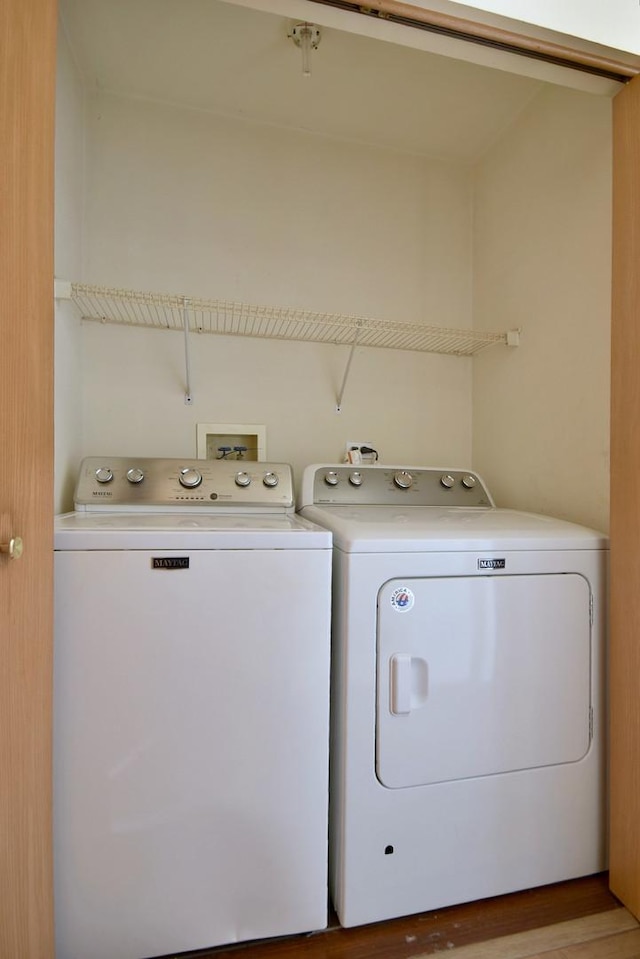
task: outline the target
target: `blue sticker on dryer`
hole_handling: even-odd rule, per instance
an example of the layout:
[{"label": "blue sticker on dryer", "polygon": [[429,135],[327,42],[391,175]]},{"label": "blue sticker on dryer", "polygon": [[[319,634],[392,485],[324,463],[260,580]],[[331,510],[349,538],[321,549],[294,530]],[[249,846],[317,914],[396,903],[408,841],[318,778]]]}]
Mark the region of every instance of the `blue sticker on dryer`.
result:
[{"label": "blue sticker on dryer", "polygon": [[391,595],[390,602],[393,609],[400,612],[404,612],[409,610],[413,607],[415,600],[415,596],[411,589],[405,586],[402,586],[395,589]]}]

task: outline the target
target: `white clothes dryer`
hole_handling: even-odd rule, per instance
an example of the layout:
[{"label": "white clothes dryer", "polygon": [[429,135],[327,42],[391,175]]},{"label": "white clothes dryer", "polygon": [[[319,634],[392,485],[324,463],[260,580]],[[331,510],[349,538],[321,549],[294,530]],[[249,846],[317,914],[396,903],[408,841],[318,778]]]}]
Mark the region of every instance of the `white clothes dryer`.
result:
[{"label": "white clothes dryer", "polygon": [[292,475],[288,464],[103,458],[84,460],[75,496],[76,512],[56,518],[55,532],[54,741],[54,845],[57,959],[135,959],[324,928],[327,921],[329,678],[331,534],[294,515]]},{"label": "white clothes dryer", "polygon": [[301,515],[332,531],[334,540],[330,867],[333,901],[342,925],[354,926],[585,875],[606,869],[604,654],[608,541],[602,533],[544,516],[497,508],[480,476],[472,472],[403,467],[313,465],[304,470]]}]

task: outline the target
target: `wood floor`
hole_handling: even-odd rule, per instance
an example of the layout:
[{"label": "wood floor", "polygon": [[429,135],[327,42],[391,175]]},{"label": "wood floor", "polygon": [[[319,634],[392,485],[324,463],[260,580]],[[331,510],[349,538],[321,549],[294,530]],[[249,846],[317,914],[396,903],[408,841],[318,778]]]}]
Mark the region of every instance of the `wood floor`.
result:
[{"label": "wood floor", "polygon": [[188,959],[340,959],[411,959],[445,953],[456,959],[640,959],[640,925],[609,891],[607,873],[469,904],[353,929],[342,929],[334,921],[328,930],[319,933],[188,953]]}]

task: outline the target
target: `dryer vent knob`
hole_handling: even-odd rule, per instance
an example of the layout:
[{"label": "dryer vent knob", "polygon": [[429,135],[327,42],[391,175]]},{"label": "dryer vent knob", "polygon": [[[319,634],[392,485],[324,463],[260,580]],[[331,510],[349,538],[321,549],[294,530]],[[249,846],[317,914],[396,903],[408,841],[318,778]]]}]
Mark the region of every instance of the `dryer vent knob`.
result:
[{"label": "dryer vent knob", "polygon": [[325,474],[324,480],[326,484],[330,486],[335,486],[338,484],[339,480],[338,474],[334,471],[330,471]]},{"label": "dryer vent knob", "polygon": [[454,476],[453,478],[450,474],[446,474],[442,476],[440,481],[442,486],[447,489],[451,489],[455,484]]}]

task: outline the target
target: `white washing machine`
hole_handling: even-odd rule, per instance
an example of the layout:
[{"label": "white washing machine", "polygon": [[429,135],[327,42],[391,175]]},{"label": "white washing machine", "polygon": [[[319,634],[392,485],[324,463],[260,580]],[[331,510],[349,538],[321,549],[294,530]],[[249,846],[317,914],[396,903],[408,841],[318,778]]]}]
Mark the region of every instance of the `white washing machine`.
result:
[{"label": "white washing machine", "polygon": [[606,868],[604,656],[608,539],[592,530],[543,516],[496,508],[482,478],[470,472],[401,467],[313,465],[304,470],[301,515],[332,531],[334,540],[330,867],[333,901],[342,925],[354,926],[594,873]]},{"label": "white washing machine", "polygon": [[283,464],[104,458],[85,459],[76,490],[76,512],[57,518],[55,529],[54,818],[56,939],[58,959],[134,959],[323,928],[327,920],[327,861],[331,534],[294,515],[291,468]]}]

